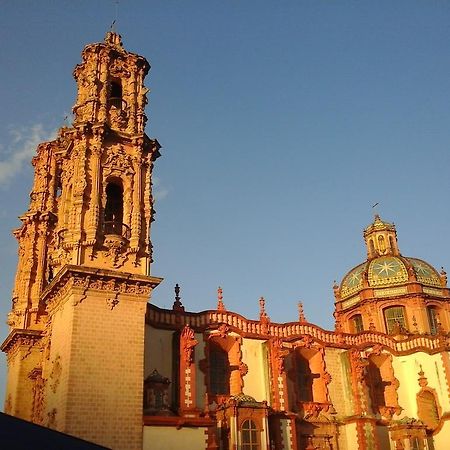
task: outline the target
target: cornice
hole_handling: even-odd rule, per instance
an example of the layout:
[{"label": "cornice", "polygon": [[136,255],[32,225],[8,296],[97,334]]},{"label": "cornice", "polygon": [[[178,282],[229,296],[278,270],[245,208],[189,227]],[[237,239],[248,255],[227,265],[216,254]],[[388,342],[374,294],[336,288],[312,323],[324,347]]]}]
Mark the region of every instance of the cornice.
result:
[{"label": "cornice", "polygon": [[2,352],[9,353],[17,344],[22,345],[33,345],[37,341],[43,337],[43,331],[37,330],[13,329],[3,343],[2,343],[0,348]]},{"label": "cornice", "polygon": [[89,290],[101,291],[107,293],[134,295],[141,298],[149,296],[152,289],[159,285],[163,278],[134,274],[113,270],[71,265],[65,265],[43,292],[41,299],[44,303],[48,305],[57,303],[71,288],[76,288],[85,293]]}]

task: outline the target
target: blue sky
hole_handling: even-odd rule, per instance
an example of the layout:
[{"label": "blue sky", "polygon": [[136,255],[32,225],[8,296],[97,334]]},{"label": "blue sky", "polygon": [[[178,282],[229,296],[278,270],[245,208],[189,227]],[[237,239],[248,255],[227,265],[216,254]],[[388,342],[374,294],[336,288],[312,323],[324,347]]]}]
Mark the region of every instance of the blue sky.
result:
[{"label": "blue sky", "polygon": [[[155,169],[156,219],[151,233],[156,255],[152,273],[165,279],[151,300],[163,308],[173,305],[173,284],[180,283],[183,302],[189,311],[215,308],[217,286],[223,286],[225,307],[253,319],[258,316],[258,297],[265,296],[267,312],[273,321],[296,321],[298,300],[303,301],[307,319],[325,328],[332,328],[333,296],[331,285],[366,257],[361,231],[372,219],[372,205],[379,201],[382,218],[396,222],[401,253],[427,260],[436,267],[449,266],[450,68],[450,1],[320,1],[287,0],[129,1],[118,4],[117,27],[128,50],[144,55],[153,66],[146,83],[150,89],[147,134],[158,139],[163,148]],[[0,249],[0,317],[7,318],[18,249],[10,231],[19,225],[17,217],[27,210],[32,178],[30,160],[39,141],[50,139],[70,111],[75,99],[75,83],[71,74],[85,44],[101,41],[116,15],[115,1],[3,1],[0,22],[1,101],[0,116]],[[3,322],[0,327],[2,340],[9,332]],[[2,388],[5,362],[2,358],[0,372]]]}]

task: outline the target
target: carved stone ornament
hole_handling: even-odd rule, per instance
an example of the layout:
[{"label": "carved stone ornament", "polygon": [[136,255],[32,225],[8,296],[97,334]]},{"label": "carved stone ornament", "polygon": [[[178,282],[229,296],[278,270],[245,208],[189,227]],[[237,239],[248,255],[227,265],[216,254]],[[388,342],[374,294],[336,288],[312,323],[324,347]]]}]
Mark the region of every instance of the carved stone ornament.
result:
[{"label": "carved stone ornament", "polygon": [[106,299],[106,301],[108,306],[112,311],[119,302],[119,299],[118,301],[117,296],[113,297],[110,297]]},{"label": "carved stone ornament", "polygon": [[52,369],[52,370],[49,377],[50,383],[49,385],[54,394],[56,392],[59,384],[62,371],[61,359],[59,355],[58,355],[53,362]]},{"label": "carved stone ornament", "polygon": [[357,381],[362,383],[365,377],[366,369],[369,363],[367,359],[362,357],[361,352],[355,348],[350,351],[350,358],[353,370],[355,374]]},{"label": "carved stone ornament", "polygon": [[283,342],[280,338],[276,338],[271,341],[272,343],[271,349],[276,370],[278,374],[282,374],[285,369],[284,361],[285,363],[285,357],[289,354],[289,350],[283,348]]},{"label": "carved stone ornament", "polygon": [[247,375],[248,371],[248,366],[244,362],[240,361],[238,369],[240,374],[242,377],[246,375]]},{"label": "carved stone ornament", "polygon": [[188,366],[193,362],[193,351],[194,347],[199,343],[195,338],[195,334],[193,329],[186,325],[183,330],[181,334],[181,343],[182,351],[184,360]]},{"label": "carved stone ornament", "polygon": [[131,159],[129,155],[125,151],[122,145],[118,144],[112,146],[105,151],[106,156],[105,160],[103,164],[104,170],[104,175],[107,176],[114,170],[128,174],[133,174],[134,172]]},{"label": "carved stone ornament", "polygon": [[115,235],[106,235],[104,241],[104,245],[107,250],[105,254],[105,264],[107,264],[111,261],[114,268],[118,268],[124,264],[126,260],[128,255],[126,254],[127,242],[123,237]]}]

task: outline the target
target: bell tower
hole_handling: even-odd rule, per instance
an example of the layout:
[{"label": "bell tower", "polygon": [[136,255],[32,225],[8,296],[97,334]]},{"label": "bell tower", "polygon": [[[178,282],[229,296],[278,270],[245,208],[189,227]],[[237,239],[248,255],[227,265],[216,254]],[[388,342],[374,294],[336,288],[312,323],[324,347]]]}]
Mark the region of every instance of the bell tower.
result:
[{"label": "bell tower", "polygon": [[1,347],[8,359],[8,378],[5,411],[12,414],[115,449],[136,449],[142,446],[142,398],[145,312],[148,298],[162,279],[151,276],[152,247],[150,239],[150,226],[153,219],[152,168],[159,155],[159,143],[146,135],[144,129],[147,119],[144,112],[148,90],[143,84],[150,67],[145,58],[125,50],[119,34],[108,32],[103,42],[86,46],[82,53],[82,62],[73,70],[78,87],[73,126],[60,128],[57,140],[40,144],[32,161],[35,173],[29,209],[20,219],[23,224],[14,233],[19,243],[19,257],[11,310],[8,319],[10,334]]}]

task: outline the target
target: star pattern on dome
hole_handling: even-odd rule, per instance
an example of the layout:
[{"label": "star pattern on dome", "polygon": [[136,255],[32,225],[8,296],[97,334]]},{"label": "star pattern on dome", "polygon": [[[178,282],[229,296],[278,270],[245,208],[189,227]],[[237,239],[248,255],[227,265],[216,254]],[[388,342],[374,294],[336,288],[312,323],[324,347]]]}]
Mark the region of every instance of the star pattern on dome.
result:
[{"label": "star pattern on dome", "polygon": [[429,264],[421,260],[414,258],[407,258],[413,267],[415,273],[418,281],[427,285],[439,287],[441,286],[440,278],[438,272]]},{"label": "star pattern on dome", "polygon": [[348,286],[351,287],[357,286],[361,281],[361,275],[363,271],[364,267],[360,267],[352,272],[353,273],[350,273],[346,281]]},{"label": "star pattern on dome", "polygon": [[391,256],[385,256],[383,257],[379,257],[375,259],[369,264],[368,277],[370,286],[381,286],[394,285],[408,281],[408,275],[405,264],[399,257]]},{"label": "star pattern on dome", "polygon": [[414,264],[414,267],[417,273],[426,276],[430,276],[432,273],[429,267],[427,266],[423,263],[419,261]]},{"label": "star pattern on dome", "polygon": [[378,263],[374,264],[374,269],[379,275],[383,275],[388,276],[393,275],[397,272],[398,268],[398,263],[397,263],[393,261],[385,261],[382,263]]}]

